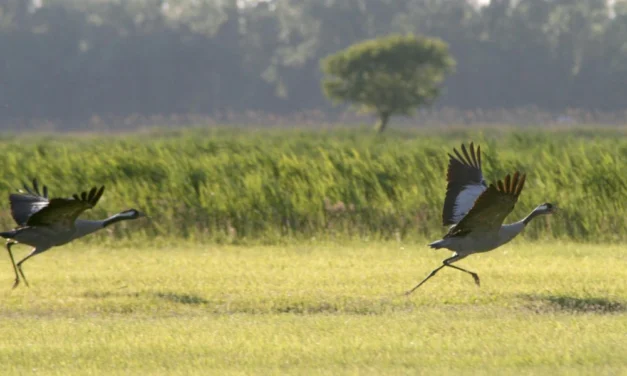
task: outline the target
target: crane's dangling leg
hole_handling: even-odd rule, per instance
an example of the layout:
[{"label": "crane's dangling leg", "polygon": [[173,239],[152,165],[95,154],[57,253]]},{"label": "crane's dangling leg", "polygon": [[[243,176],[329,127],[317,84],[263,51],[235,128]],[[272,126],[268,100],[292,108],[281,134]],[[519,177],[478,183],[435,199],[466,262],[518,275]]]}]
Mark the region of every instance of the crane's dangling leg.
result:
[{"label": "crane's dangling leg", "polygon": [[48,248],[41,249],[37,248],[36,248],[32,250],[30,254],[29,254],[17,263],[17,268],[23,280],[27,287],[29,287],[29,285],[26,279],[21,266],[24,262],[35,255],[40,253],[48,249]]},{"label": "crane's dangling leg", "polygon": [[432,271],[432,272],[417,285],[413,288],[405,293],[405,295],[409,295],[423,284],[429,279],[434,276],[437,272],[446,266],[447,265],[441,265],[441,266]]},{"label": "crane's dangling leg", "polygon": [[478,287],[479,285],[480,287],[480,281],[479,277],[476,273],[469,271],[457,266],[453,265],[450,264],[445,261],[445,266],[447,266],[461,271],[469,274],[473,277],[474,281]]},{"label": "crane's dangling leg", "polygon": [[10,240],[8,240],[6,244],[7,250],[10,256],[10,257],[15,274],[15,279],[14,284],[12,288],[16,288],[19,284],[19,276],[17,267],[12,253],[11,248],[13,245],[18,244],[17,242]]},{"label": "crane's dangling leg", "polygon": [[437,273],[438,271],[447,266],[453,267],[455,267],[449,264],[456,261],[457,261],[465,257],[465,256],[454,255],[454,256],[444,260],[442,265],[435,269],[425,278],[417,285],[412,289],[406,292],[405,295],[409,295]]}]

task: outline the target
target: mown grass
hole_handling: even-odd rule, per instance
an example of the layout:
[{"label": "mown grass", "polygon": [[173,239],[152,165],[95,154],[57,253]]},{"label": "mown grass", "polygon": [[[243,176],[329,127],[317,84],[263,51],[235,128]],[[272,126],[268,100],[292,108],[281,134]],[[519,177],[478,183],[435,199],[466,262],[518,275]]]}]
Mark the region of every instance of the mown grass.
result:
[{"label": "mown grass", "polygon": [[[533,239],[549,237],[594,242],[616,242],[625,240],[627,232],[627,142],[624,128],[607,129],[593,128],[543,130],[504,128],[458,128],[393,131],[381,138],[360,129],[324,131],[288,130],[202,129],[145,132],[115,136],[106,135],[6,136],[0,142],[0,163],[3,167],[0,198],[17,188],[21,182],[35,176],[50,187],[51,194],[65,196],[101,183],[108,187],[101,202],[88,216],[99,217],[130,207],[142,209],[157,219],[144,225],[121,224],[109,233],[115,240],[133,234],[134,238],[173,237],[196,241],[243,244],[275,244],[292,240],[321,239],[416,239],[439,236],[441,208],[444,197],[447,154],[462,142],[474,141],[482,145],[485,177],[492,182],[518,169],[528,174],[527,184],[511,219],[518,219],[542,202],[556,202],[562,209],[560,215],[541,219],[527,230],[524,236]],[[7,229],[13,226],[6,199],[0,202],[0,224]],[[93,238],[101,242],[106,234]]]},{"label": "mown grass", "polygon": [[480,274],[483,287],[477,288],[469,276],[454,270],[444,270],[409,297],[401,296],[447,256],[447,252],[428,250],[424,244],[355,242],[342,246],[320,241],[287,246],[209,246],[192,242],[174,244],[165,242],[142,246],[98,247],[80,242],[45,253],[23,264],[32,288],[10,289],[13,277],[7,256],[0,265],[0,368],[2,375],[40,374],[53,375],[84,374],[130,375],[261,374],[627,374],[627,348],[627,255],[620,245],[588,245],[555,241],[545,243],[516,241],[492,252],[467,258],[459,264]]}]

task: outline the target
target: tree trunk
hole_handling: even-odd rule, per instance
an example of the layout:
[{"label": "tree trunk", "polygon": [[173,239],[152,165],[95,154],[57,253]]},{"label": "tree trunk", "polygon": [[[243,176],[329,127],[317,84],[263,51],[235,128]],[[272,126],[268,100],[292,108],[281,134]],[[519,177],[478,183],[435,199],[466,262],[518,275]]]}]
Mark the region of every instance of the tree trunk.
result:
[{"label": "tree trunk", "polygon": [[387,128],[388,122],[389,124],[390,113],[386,112],[381,112],[383,113],[379,113],[379,120],[377,123],[375,129],[379,132],[377,133],[381,133]]}]

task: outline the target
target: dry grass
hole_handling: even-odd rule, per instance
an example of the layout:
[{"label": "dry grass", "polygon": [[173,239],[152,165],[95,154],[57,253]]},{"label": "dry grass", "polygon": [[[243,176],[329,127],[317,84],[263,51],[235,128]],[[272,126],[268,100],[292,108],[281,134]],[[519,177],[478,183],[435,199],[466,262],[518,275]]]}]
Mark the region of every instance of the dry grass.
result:
[{"label": "dry grass", "polygon": [[449,253],[429,250],[423,245],[354,243],[343,246],[314,242],[286,247],[242,247],[168,243],[113,249],[77,244],[45,253],[24,264],[32,287],[11,290],[12,272],[7,256],[0,269],[0,301],[0,367],[3,375],[40,374],[52,375],[91,374],[124,375],[259,374],[627,374],[627,341],[627,257],[622,246],[594,245],[554,242],[547,244],[515,242],[493,252],[469,257],[459,264],[482,276],[482,288],[475,287],[470,277],[454,270],[444,270],[408,298],[401,295],[437,265]]}]

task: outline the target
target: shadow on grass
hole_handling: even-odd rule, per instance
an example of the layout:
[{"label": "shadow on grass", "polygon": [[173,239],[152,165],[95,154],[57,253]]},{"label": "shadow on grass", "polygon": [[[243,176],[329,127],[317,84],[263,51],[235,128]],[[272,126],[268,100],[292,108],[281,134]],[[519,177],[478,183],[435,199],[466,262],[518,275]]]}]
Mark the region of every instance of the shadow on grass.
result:
[{"label": "shadow on grass", "polygon": [[254,300],[236,300],[230,301],[224,300],[212,307],[212,312],[218,314],[232,314],[236,313],[251,314],[280,314],[303,315],[315,315],[344,314],[360,316],[383,315],[395,312],[413,312],[417,306],[411,301],[400,299],[396,300],[385,298],[369,298],[347,297],[333,301],[322,299],[296,298],[277,297],[276,299],[265,298]]},{"label": "shadow on grass", "polygon": [[592,297],[588,297],[582,298],[563,295],[526,295],[522,297],[531,302],[531,308],[538,313],[550,313],[557,312],[580,313],[605,314],[621,313],[627,312],[627,306],[624,302],[614,301],[606,298]]},{"label": "shadow on grass", "polygon": [[158,292],[153,294],[153,296],[165,300],[175,303],[190,305],[197,305],[208,304],[209,301],[199,296],[190,294],[166,293]]},{"label": "shadow on grass", "polygon": [[124,293],[118,292],[96,291],[88,291],[83,294],[84,297],[96,299],[119,298],[138,298],[142,297],[149,298],[156,298],[179,304],[192,305],[197,305],[208,304],[209,301],[199,296],[191,294],[183,294],[168,292],[146,292]]},{"label": "shadow on grass", "polygon": [[338,313],[360,315],[380,315],[395,312],[411,312],[418,308],[415,303],[402,297],[389,298],[385,297],[372,298],[346,297],[337,301],[328,301],[315,299],[278,297],[272,298],[244,298],[232,300],[225,296],[210,300],[206,299],[201,296],[193,294],[153,290],[140,292],[100,291],[88,291],[83,293],[83,297],[99,300],[120,300],[116,307],[121,307],[124,303],[129,307],[137,307],[140,311],[151,299],[165,302],[197,307],[214,314],[233,314],[237,313],[252,314],[295,314],[300,315],[333,314]]},{"label": "shadow on grass", "polygon": [[86,298],[101,299],[125,297],[130,297],[137,298],[141,296],[142,294],[138,292],[134,293],[124,293],[104,291],[87,291],[82,295]]}]

